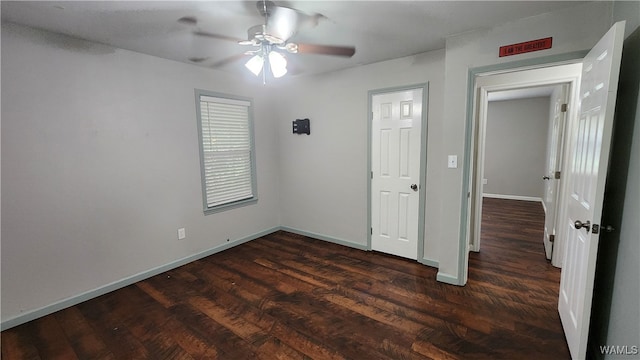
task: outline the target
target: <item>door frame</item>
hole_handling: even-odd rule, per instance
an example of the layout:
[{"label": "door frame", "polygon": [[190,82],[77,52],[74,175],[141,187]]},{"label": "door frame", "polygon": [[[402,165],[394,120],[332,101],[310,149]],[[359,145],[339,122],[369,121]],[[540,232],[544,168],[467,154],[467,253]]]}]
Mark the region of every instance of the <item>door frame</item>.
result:
[{"label": "door frame", "polygon": [[387,93],[391,93],[417,89],[421,89],[422,93],[421,140],[420,150],[421,154],[419,175],[420,183],[418,194],[419,198],[418,218],[417,261],[431,266],[424,258],[425,209],[426,203],[426,178],[427,160],[428,108],[428,82],[411,85],[392,87],[370,90],[368,91],[367,112],[367,171],[366,175],[367,203],[367,226],[366,230],[367,238],[367,250],[372,251],[372,196],[371,192],[372,188],[372,146],[373,96]]},{"label": "door frame", "polygon": [[458,285],[465,285],[468,279],[469,237],[471,236],[472,200],[474,185],[473,167],[477,150],[474,138],[477,126],[476,121],[477,110],[476,105],[476,78],[480,75],[484,76],[509,72],[547,67],[581,62],[589,51],[579,51],[574,52],[503,63],[468,69],[467,92],[465,135],[465,145],[463,167],[463,176],[461,198],[461,213],[459,226],[458,267]]},{"label": "door frame", "polygon": [[[474,105],[475,111],[473,145],[476,155],[472,160],[470,176],[472,184],[470,207],[471,211],[470,216],[469,247],[471,251],[480,251],[482,213],[483,187],[486,133],[486,126],[488,119],[488,95],[492,92],[527,88],[540,86],[569,84],[569,111],[565,119],[577,118],[577,106],[572,106],[577,103],[580,77],[582,68],[579,62],[565,64],[558,64],[532,69],[516,69],[498,74],[478,74],[475,79],[475,94]],[[557,237],[557,251],[554,256],[561,263],[563,244],[562,239]],[[505,77],[511,77],[516,74],[520,74],[528,79],[505,79]],[[563,126],[566,130],[570,125],[570,121],[564,121]],[[562,202],[553,204],[558,209],[562,208]],[[565,162],[564,154],[560,154],[561,164]],[[558,193],[562,193],[562,180]],[[564,138],[561,148],[566,148],[563,142],[568,139]],[[556,211],[554,217],[558,216]]]}]

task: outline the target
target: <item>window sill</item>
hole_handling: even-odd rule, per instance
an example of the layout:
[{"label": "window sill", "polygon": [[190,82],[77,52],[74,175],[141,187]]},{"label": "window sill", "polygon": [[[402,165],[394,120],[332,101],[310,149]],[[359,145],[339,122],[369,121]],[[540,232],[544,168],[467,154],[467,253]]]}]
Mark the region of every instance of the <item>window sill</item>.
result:
[{"label": "window sill", "polygon": [[204,215],[208,215],[225,211],[257,203],[259,199],[256,197],[246,199],[237,201],[209,208],[204,208]]}]

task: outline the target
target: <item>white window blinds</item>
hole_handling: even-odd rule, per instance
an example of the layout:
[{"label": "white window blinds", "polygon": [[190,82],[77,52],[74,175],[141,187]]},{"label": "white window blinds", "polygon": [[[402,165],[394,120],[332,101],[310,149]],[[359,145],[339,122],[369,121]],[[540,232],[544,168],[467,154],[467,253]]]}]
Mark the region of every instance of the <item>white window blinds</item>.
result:
[{"label": "white window blinds", "polygon": [[201,136],[204,196],[207,209],[244,200],[254,198],[252,172],[252,143],[251,139],[249,111],[251,103],[247,101],[229,99],[200,95],[199,104],[200,108]]}]

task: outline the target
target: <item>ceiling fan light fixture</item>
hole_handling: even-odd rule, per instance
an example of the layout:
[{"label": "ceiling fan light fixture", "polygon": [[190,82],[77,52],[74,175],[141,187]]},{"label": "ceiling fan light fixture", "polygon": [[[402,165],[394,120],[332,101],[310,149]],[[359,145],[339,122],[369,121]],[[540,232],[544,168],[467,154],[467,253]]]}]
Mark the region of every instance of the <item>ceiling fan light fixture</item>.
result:
[{"label": "ceiling fan light fixture", "polygon": [[255,76],[257,76],[261,73],[264,63],[264,58],[260,55],[256,55],[249,59],[245,65],[245,67],[251,71]]},{"label": "ceiling fan light fixture", "polygon": [[273,51],[269,52],[269,62],[272,74],[275,78],[279,78],[285,75],[287,72],[286,65],[287,67],[287,62],[284,56],[280,53]]}]

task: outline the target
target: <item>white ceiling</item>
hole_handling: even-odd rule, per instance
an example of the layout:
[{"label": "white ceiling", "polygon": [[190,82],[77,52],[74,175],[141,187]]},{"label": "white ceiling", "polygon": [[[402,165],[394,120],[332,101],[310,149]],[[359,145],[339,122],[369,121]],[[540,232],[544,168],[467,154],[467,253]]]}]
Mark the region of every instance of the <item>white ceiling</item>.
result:
[{"label": "white ceiling", "polygon": [[[315,28],[301,29],[291,40],[296,42],[329,45],[354,45],[357,53],[351,58],[304,54],[288,54],[291,72],[307,74],[320,73],[412,55],[432,50],[444,48],[447,36],[477,29],[488,28],[517,19],[579,5],[576,1],[276,1],[276,5],[292,7],[310,14],[319,13],[325,16]],[[244,52],[245,48],[232,41],[207,38],[193,35],[194,29],[245,39],[248,27],[263,23],[254,1],[46,1],[39,2],[23,1],[1,1],[2,20],[39,28],[117,47],[164,58],[189,63],[189,58],[206,58],[199,66],[210,66],[219,61]],[[225,71],[246,71],[242,66],[245,61],[235,61],[218,69]],[[185,16],[196,17],[197,25],[187,25],[176,21]]]}]

